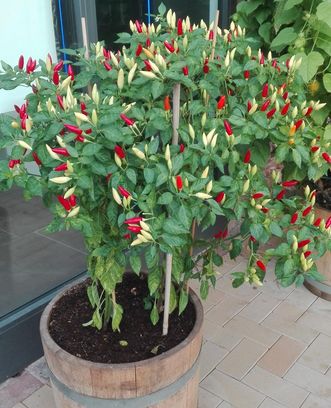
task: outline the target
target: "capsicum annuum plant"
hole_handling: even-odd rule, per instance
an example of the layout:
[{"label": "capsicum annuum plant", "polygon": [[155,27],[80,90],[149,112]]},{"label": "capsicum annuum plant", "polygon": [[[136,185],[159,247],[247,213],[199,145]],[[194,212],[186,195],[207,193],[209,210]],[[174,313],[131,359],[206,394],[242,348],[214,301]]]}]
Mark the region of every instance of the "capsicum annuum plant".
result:
[{"label": "capsicum annuum plant", "polygon": [[[314,216],[315,193],[300,183],[304,178],[317,179],[330,168],[330,129],[316,128],[310,119],[311,113],[324,105],[319,102],[305,101],[300,78],[295,74],[300,62],[293,58],[285,65],[268,55],[253,52],[243,30],[232,23],[230,30],[214,29],[203,22],[193,25],[189,18],[177,19],[175,13],[161,6],[154,24],[130,22],[131,33],[120,33],[118,42],[124,44],[119,51],[109,51],[100,42],[91,45],[87,58],[85,49],[65,50],[71,61],[53,63],[50,56],[37,64],[30,58],[25,66],[23,55],[15,67],[2,63],[0,89],[10,89],[23,85],[33,89],[16,108],[17,118],[1,117],[1,148],[12,148],[9,160],[0,161],[0,186],[3,191],[15,184],[25,189],[27,197],[39,194],[55,216],[48,231],[73,228],[82,231],[89,252],[88,269],[92,282],[87,292],[94,312],[90,324],[100,329],[111,321],[113,330],[119,329],[123,310],[116,300],[116,286],[129,266],[137,274],[141,273],[144,258],[151,300],[151,320],[156,325],[163,310],[165,281],[165,254],[172,254],[169,312],[182,313],[187,305],[190,278],[199,279],[201,296],[205,298],[216,281],[215,267],[223,264],[220,247],[234,258],[248,245],[250,253],[246,270],[233,274],[233,285],[237,287],[245,282],[262,286],[268,261],[276,259],[276,277],[282,286],[301,284],[306,276],[321,279],[313,261],[330,247],[331,221],[325,222]],[[205,229],[215,224],[218,215],[226,221],[235,220],[240,224],[240,233],[234,237],[224,228],[204,241],[194,233],[195,226]],[[262,251],[260,247],[274,237],[282,239],[276,248]],[[34,161],[40,174],[29,174],[25,164]],[[197,256],[192,256],[193,247],[201,249]],[[264,170],[273,163],[269,177]]]}]

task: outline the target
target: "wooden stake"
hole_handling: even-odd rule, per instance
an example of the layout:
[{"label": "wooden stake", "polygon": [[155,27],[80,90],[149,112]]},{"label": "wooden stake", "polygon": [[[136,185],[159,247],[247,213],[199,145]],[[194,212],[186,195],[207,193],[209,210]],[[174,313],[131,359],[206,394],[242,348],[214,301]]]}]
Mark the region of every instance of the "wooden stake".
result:
[{"label": "wooden stake", "polygon": [[86,23],[86,19],[85,17],[81,17],[82,34],[83,38],[83,44],[85,48],[85,58],[88,59],[89,59],[90,56],[89,51],[89,41],[88,36]]},{"label": "wooden stake", "polygon": [[[164,306],[163,329],[163,335],[168,335],[169,318],[170,296],[171,289],[172,267],[172,254],[166,254],[166,259],[165,282],[165,295]],[[178,133],[180,114],[180,98],[181,86],[179,83],[174,85],[173,92],[173,132],[172,145],[178,145],[179,136]]]}]

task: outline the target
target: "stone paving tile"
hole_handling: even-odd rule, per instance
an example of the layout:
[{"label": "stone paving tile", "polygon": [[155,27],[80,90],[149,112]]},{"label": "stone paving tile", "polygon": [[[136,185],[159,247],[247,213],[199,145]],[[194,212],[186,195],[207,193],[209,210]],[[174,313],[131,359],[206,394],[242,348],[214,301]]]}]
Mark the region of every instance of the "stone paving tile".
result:
[{"label": "stone paving tile", "polygon": [[261,292],[258,296],[253,299],[239,314],[239,316],[245,317],[251,320],[255,321],[259,323],[265,319],[281,302],[279,299],[275,298],[270,295],[266,293]]},{"label": "stone paving tile", "polygon": [[24,404],[19,403],[17,404],[12,408],[26,408],[26,406],[22,405]]},{"label": "stone paving tile", "polygon": [[313,394],[310,394],[301,407],[302,408],[330,408],[330,402],[322,399]]},{"label": "stone paving tile", "polygon": [[279,377],[283,377],[290,368],[295,363],[307,346],[303,343],[285,336],[281,336],[281,337],[272,347],[260,360],[258,364],[259,367],[264,369]]},{"label": "stone paving tile", "polygon": [[226,328],[231,330],[239,335],[246,337],[263,345],[270,347],[277,341],[280,336],[280,334],[255,322],[248,319],[243,318],[237,315],[224,326]]},{"label": "stone paving tile", "polygon": [[1,408],[12,408],[16,404],[20,402],[29,396],[37,390],[43,385],[40,381],[28,372],[24,371],[20,376],[12,378],[8,380],[2,384],[0,390],[0,394]]},{"label": "stone paving tile", "polygon": [[37,391],[32,394],[31,396],[24,400],[23,399],[23,404],[28,408],[55,408],[55,404],[53,396],[52,389],[47,385],[45,385]]},{"label": "stone paving tile", "polygon": [[201,380],[207,376],[217,365],[229,352],[225,349],[216,345],[216,344],[206,341],[202,347],[200,359],[200,376]]},{"label": "stone paving tile", "polygon": [[245,338],[217,365],[217,369],[230,376],[238,380],[242,379],[268,349],[264,346],[251,340]]},{"label": "stone paving tile", "polygon": [[222,325],[229,321],[233,317],[237,314],[246,306],[247,302],[238,298],[236,298],[231,296],[227,296],[223,301],[219,303],[206,313],[206,318],[209,320],[217,324]]},{"label": "stone paving tile", "polygon": [[225,401],[224,401],[218,406],[216,407],[219,408],[237,408],[233,406],[235,405],[232,405]]},{"label": "stone paving tile", "polygon": [[244,257],[240,256],[237,257],[236,260],[231,260],[229,256],[225,255],[223,258],[223,265],[220,265],[222,266],[216,268],[216,270],[218,277],[217,279],[219,279],[226,275],[229,275],[232,271],[233,273],[233,269],[237,267],[237,265],[243,262],[247,262],[247,261]]},{"label": "stone paving tile", "polygon": [[31,373],[34,376],[40,381],[45,384],[46,384],[50,385],[49,376],[49,370],[46,362],[44,356],[33,363],[28,367],[27,366],[27,371]]},{"label": "stone paving tile", "polygon": [[286,301],[296,306],[306,309],[309,307],[316,301],[317,297],[313,294],[307,289],[303,286],[301,286],[292,291],[286,299]]},{"label": "stone paving tile", "polygon": [[254,390],[248,386],[217,370],[215,370],[211,373],[202,381],[201,386],[211,392],[233,405],[237,408],[257,408],[262,402],[265,398],[265,396],[259,392]]},{"label": "stone paving tile", "polygon": [[208,340],[230,351],[235,347],[242,341],[244,336],[241,335],[230,329],[216,325],[214,326],[217,326],[217,330],[213,331],[215,330],[209,326],[214,323],[208,323],[209,329],[209,335]]},{"label": "stone paving tile", "polygon": [[266,398],[263,402],[259,407],[260,408],[285,408],[285,406],[280,404],[277,402],[269,398]]},{"label": "stone paving tile", "polygon": [[327,400],[331,407],[331,381],[329,377],[322,374],[308,367],[298,363],[296,363],[288,372],[285,376],[287,380],[303,388],[312,393],[317,395],[323,399]]},{"label": "stone paving tile", "polygon": [[299,318],[297,322],[300,326],[314,330],[318,332],[321,332],[331,337],[331,313],[326,314],[326,313],[316,311],[310,308]]},{"label": "stone paving tile", "polygon": [[251,370],[244,379],[243,382],[264,394],[289,408],[299,408],[307,397],[309,393],[296,385],[270,373],[257,366]]},{"label": "stone paving tile", "polygon": [[322,332],[313,342],[308,348],[302,355],[298,361],[300,363],[318,371],[324,374],[327,372],[331,364],[331,337],[324,335]]},{"label": "stone paving tile", "polygon": [[198,408],[217,408],[222,401],[219,397],[200,387],[199,391],[199,395]]}]

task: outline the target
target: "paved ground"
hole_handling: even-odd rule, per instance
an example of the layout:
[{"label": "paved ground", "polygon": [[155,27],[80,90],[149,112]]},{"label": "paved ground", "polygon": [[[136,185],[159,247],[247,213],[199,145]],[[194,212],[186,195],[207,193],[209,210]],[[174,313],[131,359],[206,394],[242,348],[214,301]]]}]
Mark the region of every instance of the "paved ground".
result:
[{"label": "paved ground", "polygon": [[[242,270],[245,260],[240,256],[236,261],[228,260],[220,270],[217,286],[205,304],[205,338],[202,352],[201,380],[199,408],[331,408],[331,303],[317,298],[304,288],[277,288],[271,266],[268,271],[265,285],[257,290],[248,286],[232,290],[229,273]],[[43,358],[25,370],[21,376],[9,380],[0,386],[0,408],[55,408]]]}]

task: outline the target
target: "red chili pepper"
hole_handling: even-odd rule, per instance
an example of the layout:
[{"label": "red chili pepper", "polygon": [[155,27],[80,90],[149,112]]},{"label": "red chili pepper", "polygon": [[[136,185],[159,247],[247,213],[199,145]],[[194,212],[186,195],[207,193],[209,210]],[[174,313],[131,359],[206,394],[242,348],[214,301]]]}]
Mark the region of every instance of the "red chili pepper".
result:
[{"label": "red chili pepper", "polygon": [[302,213],[303,217],[305,217],[311,212],[312,208],[312,206],[308,206]]},{"label": "red chili pepper", "polygon": [[15,167],[15,165],[22,163],[20,162],[22,161],[18,159],[14,160],[16,159],[13,159],[9,161],[8,166],[11,169]]},{"label": "red chili pepper", "polygon": [[254,244],[256,241],[255,237],[251,235],[249,239],[249,241],[253,242]]},{"label": "red chili pepper", "polygon": [[308,251],[304,252],[304,257],[307,258],[311,255],[312,251]]},{"label": "red chili pepper", "polygon": [[135,121],[129,118],[124,114],[120,114],[120,118],[124,121],[126,125],[131,126],[133,126],[135,122]]},{"label": "red chili pepper", "polygon": [[263,209],[262,207],[261,211],[264,213],[268,213],[269,211],[269,209],[264,207]]},{"label": "red chili pepper", "polygon": [[313,153],[320,149],[320,147],[318,146],[312,146],[310,150],[312,151],[310,152],[314,152]]},{"label": "red chili pepper", "polygon": [[109,182],[109,181],[112,175],[112,173],[110,173],[106,176],[106,180],[108,184]]},{"label": "red chili pepper", "polygon": [[306,117],[310,116],[313,110],[313,107],[311,106],[309,106],[307,111],[305,115]]},{"label": "red chili pepper", "polygon": [[174,46],[167,41],[164,41],[164,44],[167,49],[170,53],[173,53],[175,50]]},{"label": "red chili pepper", "polygon": [[289,102],[285,104],[281,111],[281,115],[285,116],[288,112],[290,106],[290,102]]},{"label": "red chili pepper", "polygon": [[282,186],[287,187],[292,187],[298,184],[299,182],[296,180],[288,180],[290,181],[286,181],[282,182]]},{"label": "red chili pepper", "polygon": [[224,105],[225,106],[226,101],[226,97],[227,96],[224,95],[220,96],[220,97],[217,104],[217,109],[219,110],[223,109]]},{"label": "red chili pepper", "polygon": [[84,131],[86,132],[84,133],[88,134],[91,134],[92,133],[92,129],[88,129]]},{"label": "red chili pepper", "polygon": [[248,99],[247,106],[247,112],[249,112],[252,107],[252,102],[249,100]]},{"label": "red chili pepper", "polygon": [[264,197],[264,194],[262,193],[256,193],[252,195],[253,200],[254,199],[258,199]]},{"label": "red chili pepper", "polygon": [[180,150],[179,148],[180,153],[183,153],[185,149],[185,145],[184,144],[180,144]]},{"label": "red chili pepper", "polygon": [[72,67],[69,63],[68,68],[68,76],[70,76],[72,81],[74,80],[75,76],[74,77],[74,72]]},{"label": "red chili pepper", "polygon": [[265,111],[269,106],[271,102],[269,99],[265,101],[262,105],[260,110],[263,111]]},{"label": "red chili pepper", "polygon": [[54,71],[53,73],[53,77],[52,78],[53,82],[56,86],[58,85],[60,80],[59,76],[59,72],[58,71]]},{"label": "red chili pepper", "polygon": [[225,119],[223,123],[224,123],[225,130],[228,136],[232,135],[233,133],[230,123],[226,120]]},{"label": "red chili pepper", "polygon": [[291,218],[290,223],[291,224],[295,224],[298,218],[298,214],[296,213],[294,213]]},{"label": "red chili pepper", "polygon": [[244,157],[243,163],[244,162],[246,164],[248,164],[250,162],[251,158],[251,153],[250,149],[248,149]]},{"label": "red chili pepper", "polygon": [[81,113],[82,113],[87,116],[88,116],[88,114],[86,110],[86,104],[83,102],[80,103],[80,107]]},{"label": "red chili pepper", "polygon": [[76,126],[68,124],[64,124],[64,126],[68,131],[77,135],[81,135],[83,131],[83,130],[80,129]]},{"label": "red chili pepper", "polygon": [[213,30],[210,30],[209,35],[209,40],[213,40],[214,38],[214,34]]},{"label": "red chili pepper", "polygon": [[303,121],[303,119],[299,119],[295,124],[296,130],[302,125]]},{"label": "red chili pepper", "polygon": [[107,71],[111,71],[112,70],[112,66],[106,61],[105,60],[103,64],[104,66]]},{"label": "red chili pepper", "polygon": [[257,266],[264,272],[266,272],[266,267],[264,263],[262,261],[258,260],[256,263]]},{"label": "red chili pepper", "polygon": [[215,237],[213,238],[217,239],[221,239],[223,236],[223,231],[221,230],[213,236]]},{"label": "red chili pepper", "polygon": [[183,35],[183,26],[182,21],[179,17],[177,24],[177,35],[179,36]]},{"label": "red chili pepper", "polygon": [[244,72],[244,76],[245,80],[248,80],[250,77],[250,71],[249,70],[245,70]]},{"label": "red chili pepper", "polygon": [[136,224],[140,222],[141,220],[142,222],[144,218],[142,217],[134,217],[130,218],[124,221],[124,224]]},{"label": "red chili pepper", "polygon": [[132,195],[123,187],[122,186],[118,186],[118,190],[121,195],[126,198],[127,198]]},{"label": "red chili pepper", "polygon": [[120,159],[126,158],[125,157],[125,153],[124,151],[120,146],[116,145],[114,149],[115,152]]},{"label": "red chili pepper", "polygon": [[289,65],[290,59],[287,59],[286,62],[286,66],[288,70],[290,67]]},{"label": "red chili pepper", "polygon": [[226,228],[223,233],[222,238],[225,239],[228,235],[228,229]]},{"label": "red chili pepper", "polygon": [[149,48],[151,46],[151,42],[150,38],[148,38],[146,39],[146,43],[145,43],[147,48]]},{"label": "red chili pepper", "polygon": [[185,76],[188,76],[189,72],[188,66],[186,66],[182,68],[182,71]]},{"label": "red chili pepper", "polygon": [[20,107],[18,105],[14,105],[14,108],[17,113],[20,113]]},{"label": "red chili pepper", "polygon": [[269,91],[269,87],[268,83],[267,83],[263,85],[262,92],[262,97],[265,98],[268,96]]},{"label": "red chili pepper", "polygon": [[152,67],[149,61],[148,60],[144,60],[145,67],[147,71],[152,71]]},{"label": "red chili pepper", "polygon": [[132,226],[130,225],[126,228],[130,231],[136,233],[140,233],[140,232],[142,229],[142,227],[138,226]]},{"label": "red chili pepper", "polygon": [[18,66],[19,70],[22,70],[24,66],[24,56],[22,55],[20,55],[18,62]]},{"label": "red chili pepper", "polygon": [[331,217],[329,217],[326,222],[325,225],[326,228],[329,228],[331,224]]},{"label": "red chili pepper", "polygon": [[303,240],[299,242],[298,243],[298,248],[301,248],[309,244],[311,241],[310,239],[305,239],[307,240]]},{"label": "red chili pepper", "polygon": [[71,206],[71,207],[75,207],[77,204],[77,199],[76,195],[72,194],[69,198],[69,202]]},{"label": "red chili pepper", "polygon": [[136,49],[136,57],[139,57],[143,50],[143,46],[140,44],[139,43]]},{"label": "red chili pepper", "polygon": [[58,194],[57,198],[60,203],[66,211],[70,211],[71,210],[71,206],[68,199],[66,199],[63,197],[59,195]]},{"label": "red chili pepper", "polygon": [[216,196],[215,200],[218,204],[219,203],[223,200],[225,193],[223,192],[221,192]]},{"label": "red chili pepper", "polygon": [[64,108],[63,97],[60,95],[55,96],[57,97],[57,101],[61,109],[64,110]]},{"label": "red chili pepper", "polygon": [[129,233],[126,234],[125,235],[124,233],[123,238],[128,240],[131,239],[131,234]]},{"label": "red chili pepper", "polygon": [[264,65],[265,61],[264,54],[262,53],[259,61],[260,65]]},{"label": "red chili pepper", "polygon": [[32,155],[35,162],[38,166],[42,165],[42,163],[38,156],[36,152],[32,152]]},{"label": "red chili pepper", "polygon": [[52,148],[52,151],[57,154],[65,156],[70,156],[70,155],[67,149],[65,148],[60,147],[58,148]]},{"label": "red chili pepper", "polygon": [[142,28],[140,23],[137,19],[135,22],[136,28],[138,33],[142,33]]},{"label": "red chili pepper", "polygon": [[67,164],[68,163],[63,163],[58,166],[54,168],[54,171],[66,171],[68,167]]},{"label": "red chili pepper", "polygon": [[319,227],[321,223],[322,219],[323,218],[317,218],[314,223],[313,225],[317,227]]},{"label": "red chili pepper", "polygon": [[266,113],[268,119],[271,119],[274,115],[276,111],[276,108],[271,109],[267,114]]},{"label": "red chili pepper", "polygon": [[110,57],[110,52],[105,48],[103,48],[103,54],[106,59],[109,59]]},{"label": "red chili pepper", "polygon": [[77,141],[83,143],[85,141],[85,137],[81,135],[77,135],[75,139]]},{"label": "red chili pepper", "polygon": [[273,68],[277,68],[277,60],[273,60],[272,62],[272,66]]},{"label": "red chili pepper", "polygon": [[164,110],[166,111],[170,111],[171,109],[170,98],[167,94],[167,96],[165,96],[164,101]]},{"label": "red chili pepper", "polygon": [[58,71],[62,70],[64,64],[63,60],[60,60],[54,67],[54,71]]},{"label": "red chili pepper", "polygon": [[27,116],[26,116],[22,118],[21,121],[21,128],[22,130],[26,130],[26,122]]},{"label": "red chili pepper", "polygon": [[322,154],[323,159],[328,163],[331,163],[331,158],[328,153],[324,152]]},{"label": "red chili pepper", "polygon": [[206,74],[210,73],[209,72],[209,68],[208,64],[204,64],[203,68],[203,72]]},{"label": "red chili pepper", "polygon": [[284,197],[286,193],[286,190],[284,189],[282,190],[277,194],[276,199],[278,200],[282,200]]},{"label": "red chili pepper", "polygon": [[284,96],[282,96],[285,101],[287,100],[288,96],[288,92],[287,91],[282,95]]},{"label": "red chili pepper", "polygon": [[232,39],[232,35],[230,31],[227,36],[228,43],[231,43]]},{"label": "red chili pepper", "polygon": [[177,175],[179,176],[176,176],[176,185],[178,190],[181,191],[183,187],[183,184],[181,176]]}]

